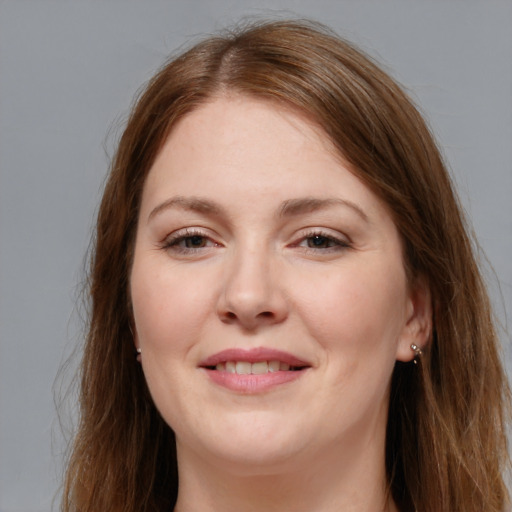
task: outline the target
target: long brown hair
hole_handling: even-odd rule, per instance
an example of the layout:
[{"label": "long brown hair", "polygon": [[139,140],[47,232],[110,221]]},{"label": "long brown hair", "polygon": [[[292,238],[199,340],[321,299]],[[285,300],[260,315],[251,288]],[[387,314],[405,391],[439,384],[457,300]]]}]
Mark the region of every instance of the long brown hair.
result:
[{"label": "long brown hair", "polygon": [[509,499],[502,475],[508,459],[504,425],[508,413],[509,389],[498,355],[498,343],[490,306],[457,198],[435,142],[420,114],[398,85],[368,57],[321,26],[310,22],[280,21],[254,25],[209,38],[167,63],[148,85],[134,107],[115,156],[98,215],[96,236],[90,271],[90,325],[81,368],[80,422],[69,463],[62,504],[62,511],[147,511],[172,509],[178,486],[174,435],[154,407],[135,357],[131,325],[132,319],[128,286],[138,212],[144,180],[161,146],[178,119],[217,94],[227,90],[284,103],[302,111],[321,127],[361,179],[388,205],[403,241],[408,279],[424,279],[430,288],[434,312],[432,337],[418,365],[397,363],[393,373],[386,445],[386,462],[390,491],[400,511],[435,512],[501,512]]}]

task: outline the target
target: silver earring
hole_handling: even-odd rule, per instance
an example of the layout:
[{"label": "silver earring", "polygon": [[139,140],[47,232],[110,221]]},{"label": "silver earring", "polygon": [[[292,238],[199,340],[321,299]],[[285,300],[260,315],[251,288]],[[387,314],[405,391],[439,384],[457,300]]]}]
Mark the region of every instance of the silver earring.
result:
[{"label": "silver earring", "polygon": [[422,355],[423,353],[420,347],[419,347],[415,344],[411,344],[410,349],[414,352],[415,356],[412,363],[417,364],[419,359]]},{"label": "silver earring", "polygon": [[142,351],[141,348],[137,348],[136,351],[137,352],[136,359],[139,362],[141,362],[141,355]]}]

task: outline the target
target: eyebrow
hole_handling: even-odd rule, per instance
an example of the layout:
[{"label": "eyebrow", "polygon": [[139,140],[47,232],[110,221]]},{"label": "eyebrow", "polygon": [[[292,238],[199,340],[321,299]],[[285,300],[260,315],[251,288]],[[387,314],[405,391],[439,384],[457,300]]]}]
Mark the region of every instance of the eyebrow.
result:
[{"label": "eyebrow", "polygon": [[[307,197],[287,200],[282,203],[278,211],[278,217],[290,217],[327,209],[332,207],[339,206],[348,207],[366,222],[370,222],[366,213],[355,203],[351,201],[339,198],[322,198]],[[188,197],[180,196],[175,196],[156,206],[150,213],[148,217],[148,222],[157,215],[163,211],[174,208],[206,214],[220,216],[227,215],[225,209],[219,204],[208,199],[192,196]]]},{"label": "eyebrow", "polygon": [[207,199],[191,196],[193,197],[175,196],[156,206],[150,213],[148,217],[148,222],[159,213],[165,210],[176,208],[188,211],[194,211],[200,213],[214,215],[220,215],[225,213],[224,209],[216,203]]},{"label": "eyebrow", "polygon": [[321,198],[308,197],[304,198],[292,199],[283,202],[280,208],[279,214],[281,217],[294,216],[326,209],[337,206],[343,206],[351,209],[366,222],[370,222],[367,214],[355,203],[351,201],[339,198]]}]

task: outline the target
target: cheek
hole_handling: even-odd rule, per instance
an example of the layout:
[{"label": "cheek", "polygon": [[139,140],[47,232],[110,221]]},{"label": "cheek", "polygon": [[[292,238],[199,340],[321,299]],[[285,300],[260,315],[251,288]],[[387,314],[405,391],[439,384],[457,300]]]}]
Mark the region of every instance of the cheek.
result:
[{"label": "cheek", "polygon": [[185,412],[186,404],[179,397],[187,394],[184,390],[190,377],[190,369],[194,367],[194,347],[201,338],[207,321],[204,316],[212,309],[204,289],[197,280],[190,281],[179,267],[153,263],[149,258],[139,260],[135,259],[131,276],[131,290],[134,318],[138,344],[142,350],[142,367],[150,393],[156,406],[168,424],[177,429]]},{"label": "cheek", "polygon": [[199,331],[203,323],[201,319],[205,312],[211,307],[209,298],[205,291],[205,287],[196,281],[183,279],[179,268],[171,267],[161,269],[135,260],[131,277],[131,290],[135,324],[140,345],[143,351],[148,357],[150,353],[157,352],[161,354],[185,350],[191,341],[199,336]]},{"label": "cheek", "polygon": [[325,281],[323,286],[317,286],[313,297],[303,304],[302,312],[310,335],[323,349],[326,384],[316,396],[318,403],[329,403],[330,417],[334,423],[345,424],[348,417],[354,418],[355,431],[376,415],[387,411],[387,397],[391,375],[395,364],[398,341],[404,324],[405,314],[405,281],[400,272],[383,274],[386,278],[377,277],[372,273],[354,270],[338,275],[332,274],[330,279]]},{"label": "cheek", "polygon": [[330,352],[342,350],[356,358],[375,351],[394,352],[405,321],[406,287],[404,271],[400,267],[374,268],[366,270],[364,266],[348,267],[336,272],[331,272],[329,276],[315,283],[303,282],[302,297],[309,297],[301,303],[302,316],[308,319],[307,326],[314,338]]}]

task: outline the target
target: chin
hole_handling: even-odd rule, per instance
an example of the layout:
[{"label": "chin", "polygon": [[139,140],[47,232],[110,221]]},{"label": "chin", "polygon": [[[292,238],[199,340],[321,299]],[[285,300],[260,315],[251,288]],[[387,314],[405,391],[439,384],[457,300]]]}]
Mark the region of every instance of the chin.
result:
[{"label": "chin", "polygon": [[273,475],[285,472],[291,472],[297,465],[297,450],[287,450],[280,446],[269,446],[256,440],[252,440],[252,446],[246,446],[236,449],[223,450],[222,453],[211,453],[211,464],[237,476],[246,477]]},{"label": "chin", "polygon": [[[283,425],[282,418],[270,420],[268,413],[253,413],[242,413],[228,422],[226,417],[221,424],[212,424],[208,432],[187,433],[183,435],[177,432],[178,448],[184,451],[193,450],[205,459],[209,459],[213,465],[226,466],[241,475],[270,474],[291,464],[295,464],[299,454],[304,451],[305,437],[302,429],[298,430],[298,425]],[[294,427],[288,430],[287,426]]]}]

